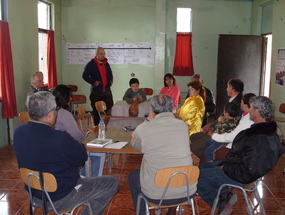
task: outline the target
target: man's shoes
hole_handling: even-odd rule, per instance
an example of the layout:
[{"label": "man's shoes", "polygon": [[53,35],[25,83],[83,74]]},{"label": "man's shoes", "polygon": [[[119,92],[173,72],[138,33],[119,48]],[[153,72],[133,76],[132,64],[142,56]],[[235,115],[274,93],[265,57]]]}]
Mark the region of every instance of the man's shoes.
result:
[{"label": "man's shoes", "polygon": [[235,193],[229,192],[228,192],[226,196],[226,198],[220,198],[220,204],[218,212],[218,215],[227,215],[231,214],[233,206],[234,206],[237,200],[237,195]]}]

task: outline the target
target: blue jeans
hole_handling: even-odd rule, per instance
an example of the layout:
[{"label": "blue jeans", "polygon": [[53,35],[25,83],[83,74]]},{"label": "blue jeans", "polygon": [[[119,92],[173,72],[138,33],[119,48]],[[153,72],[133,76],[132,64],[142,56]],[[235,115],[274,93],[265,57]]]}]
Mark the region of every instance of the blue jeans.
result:
[{"label": "blue jeans", "polygon": [[[200,171],[200,175],[198,180],[197,191],[197,192],[201,197],[208,205],[212,207],[215,198],[216,198],[218,191],[219,187],[223,184],[231,184],[241,186],[246,186],[228,177],[220,167],[221,166],[217,166],[220,162],[218,161],[216,162],[204,163],[199,166]],[[229,191],[229,187],[227,187],[220,193],[223,193]]]},{"label": "blue jeans", "polygon": [[223,143],[222,143],[215,141],[211,140],[207,140],[205,143],[205,147],[208,147],[205,150],[204,154],[206,161],[207,162],[212,161],[214,160],[213,153],[214,151],[220,147]]},{"label": "blue jeans", "polygon": [[[102,171],[103,173],[104,166],[106,155],[106,153],[100,153],[90,152],[91,165],[92,171],[92,177],[102,176]],[[86,176],[85,170],[85,166],[83,166],[80,170],[80,175]]]},{"label": "blue jeans", "polygon": [[[135,210],[136,212],[137,201],[138,195],[141,193],[143,194],[145,198],[150,202],[157,204],[159,204],[160,200],[161,199],[151,199],[144,195],[141,190],[140,179],[140,169],[136,169],[132,171],[129,176],[129,184],[130,190],[132,197],[134,205]],[[178,204],[182,202],[187,201],[187,197],[183,197],[185,198],[173,199],[167,199],[162,202],[163,205],[169,205]],[[144,215],[146,214],[145,205],[144,201],[142,200],[141,199],[140,210],[140,215]],[[190,197],[190,198],[195,195],[195,193]]]}]

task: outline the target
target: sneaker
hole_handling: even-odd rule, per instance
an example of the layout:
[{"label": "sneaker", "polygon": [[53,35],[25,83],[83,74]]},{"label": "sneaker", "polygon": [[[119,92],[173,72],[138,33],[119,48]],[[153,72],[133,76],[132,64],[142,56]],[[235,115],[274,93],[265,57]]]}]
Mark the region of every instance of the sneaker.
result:
[{"label": "sneaker", "polygon": [[218,214],[219,215],[227,215],[231,214],[233,206],[234,206],[237,200],[237,195],[235,193],[229,192],[228,193],[225,200],[221,202],[219,207]]}]

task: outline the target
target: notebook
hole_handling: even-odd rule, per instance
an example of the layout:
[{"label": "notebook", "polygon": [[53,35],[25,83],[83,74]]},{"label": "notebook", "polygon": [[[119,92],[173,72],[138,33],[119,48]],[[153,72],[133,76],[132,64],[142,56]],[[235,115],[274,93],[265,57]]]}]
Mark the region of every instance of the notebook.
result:
[{"label": "notebook", "polygon": [[99,138],[95,139],[87,143],[87,147],[103,147],[107,145],[108,144],[113,142],[112,139],[106,139],[102,140],[104,139],[97,139]]}]

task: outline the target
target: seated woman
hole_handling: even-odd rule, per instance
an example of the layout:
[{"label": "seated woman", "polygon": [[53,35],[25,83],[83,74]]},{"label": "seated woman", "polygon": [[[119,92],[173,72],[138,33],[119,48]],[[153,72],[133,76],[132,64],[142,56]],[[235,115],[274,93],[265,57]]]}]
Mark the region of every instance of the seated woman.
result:
[{"label": "seated woman", "polygon": [[56,130],[60,130],[65,131],[70,134],[73,138],[79,142],[82,142],[85,138],[81,131],[79,129],[77,123],[74,118],[73,116],[68,109],[71,103],[71,90],[68,86],[64,85],[57,85],[52,92],[55,97],[56,102],[58,110],[57,120],[56,121],[55,125],[54,125]]},{"label": "seated woman", "polygon": [[193,81],[187,84],[190,94],[190,97],[186,99],[184,103],[180,109],[179,109],[175,115],[176,117],[180,118],[185,122],[188,124],[189,131],[189,135],[191,135],[200,131],[205,111],[205,107],[204,103],[205,97],[205,89],[200,81]]},{"label": "seated woman", "polygon": [[[56,102],[58,110],[57,120],[56,121],[55,125],[54,125],[56,130],[61,130],[66,132],[70,134],[73,138],[79,142],[82,142],[85,138],[81,131],[79,129],[77,123],[74,118],[72,114],[68,111],[68,109],[71,103],[71,88],[65,85],[62,84],[55,87],[52,92],[55,97]],[[93,177],[97,176],[101,176],[103,171],[104,163],[106,155],[105,153],[90,153],[90,157],[92,164],[92,175]],[[81,175],[85,175],[85,169],[84,167],[80,170]]]},{"label": "seated woman", "polygon": [[179,86],[176,85],[176,81],[172,74],[168,73],[164,75],[164,86],[161,90],[159,94],[163,94],[168,95],[173,99],[174,108],[173,112],[177,111],[179,99],[180,94],[180,90]]},{"label": "seated woman", "polygon": [[146,94],[143,90],[139,89],[139,80],[136,78],[131,78],[129,82],[130,87],[125,93],[123,97],[123,100],[126,101],[147,101]]}]

